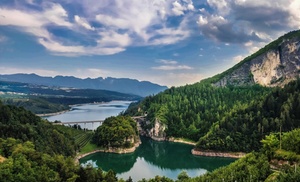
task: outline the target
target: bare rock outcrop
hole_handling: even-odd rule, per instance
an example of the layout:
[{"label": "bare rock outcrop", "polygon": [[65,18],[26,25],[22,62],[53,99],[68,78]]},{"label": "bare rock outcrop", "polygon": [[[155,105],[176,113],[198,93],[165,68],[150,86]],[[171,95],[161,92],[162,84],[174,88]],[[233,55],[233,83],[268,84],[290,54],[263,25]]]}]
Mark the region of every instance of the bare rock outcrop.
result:
[{"label": "bare rock outcrop", "polygon": [[284,39],[275,49],[271,49],[260,55],[246,62],[230,73],[226,75],[214,84],[215,86],[238,85],[248,85],[259,84],[263,86],[273,87],[276,86],[284,86],[284,85],[300,76],[300,37],[295,37],[290,39]]}]

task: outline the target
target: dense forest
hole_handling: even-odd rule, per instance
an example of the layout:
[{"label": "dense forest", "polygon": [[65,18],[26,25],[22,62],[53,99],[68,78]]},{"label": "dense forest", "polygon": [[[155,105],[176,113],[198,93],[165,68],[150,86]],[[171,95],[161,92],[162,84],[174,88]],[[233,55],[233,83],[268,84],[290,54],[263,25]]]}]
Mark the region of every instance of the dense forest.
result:
[{"label": "dense forest", "polygon": [[79,130],[69,127],[53,125],[30,112],[22,108],[4,105],[0,101],[0,182],[7,182],[15,181],[22,182],[32,181],[59,182],[95,182],[100,181],[113,182],[118,181],[116,173],[112,171],[104,172],[100,169],[96,169],[89,166],[84,168],[75,163],[74,157],[76,153],[80,148],[80,144],[84,135],[89,135],[88,131]]},{"label": "dense forest", "polygon": [[116,117],[110,117],[106,119],[105,120],[101,126],[99,126],[95,132],[93,139],[93,142],[99,146],[107,148],[111,147],[124,148],[128,148],[133,146],[134,144],[138,139],[137,123],[130,117],[118,116]]},{"label": "dense forest", "polygon": [[[262,181],[271,182],[275,181],[280,182],[295,182],[299,181],[300,177],[300,170],[298,166],[300,162],[300,129],[296,129],[289,132],[282,133],[282,140],[280,143],[280,133],[274,133],[267,135],[265,139],[262,140],[263,146],[258,152],[253,152],[248,154],[244,157],[234,162],[227,166],[219,168],[213,171],[197,177],[192,178],[188,176],[186,172],[181,172],[178,176],[176,182],[203,182],[214,181],[218,182],[225,181]],[[152,179],[147,179],[139,180],[142,182],[173,182],[174,180],[161,176],[157,176]],[[277,161],[287,161],[284,165]],[[282,141],[282,147],[280,150],[280,144]]]},{"label": "dense forest", "polygon": [[290,83],[283,88],[275,88],[267,95],[264,98],[251,103],[248,107],[233,110],[213,125],[208,133],[199,140],[197,147],[201,149],[205,149],[235,151],[248,151],[257,150],[261,147],[259,142],[263,137],[271,132],[279,132],[281,127],[281,131],[288,131],[300,127],[300,80],[298,80]]},{"label": "dense forest", "polygon": [[31,97],[33,96],[26,98],[12,98],[2,99],[3,104],[8,105],[13,105],[18,107],[22,107],[33,112],[37,114],[48,113],[52,113],[59,112],[65,110],[69,110],[70,108],[68,105],[64,104],[54,103],[50,101],[47,99],[40,97]]},{"label": "dense forest", "polygon": [[[104,172],[100,169],[96,169],[89,166],[85,168],[75,164],[74,159],[75,154],[80,148],[76,143],[76,138],[82,138],[86,131],[78,130],[69,127],[52,125],[22,108],[0,104],[0,127],[1,131],[0,144],[0,181],[72,181],[76,182],[91,181],[110,181],[115,182],[124,180],[116,178],[116,173],[112,171]],[[191,178],[184,172],[180,173],[176,181],[237,181],[297,181],[300,177],[300,169],[293,167],[299,164],[300,158],[300,128],[281,134],[277,132],[263,137],[261,148],[255,153],[250,153],[245,157],[225,167],[223,167],[199,177]],[[293,108],[298,107],[295,94],[298,93],[299,85],[299,80],[288,85],[283,89],[274,89],[270,91],[265,91],[264,88],[255,88],[264,92],[269,92],[264,95],[264,99],[250,103],[253,107],[260,103],[261,108],[268,107],[267,103],[273,96],[274,103],[270,105],[274,108],[281,107],[291,101],[289,107]],[[130,117],[118,117],[108,118],[104,128],[111,131],[110,133],[117,136],[119,130],[121,134],[125,130],[130,133],[137,133],[135,124]],[[282,131],[298,127],[288,122],[284,121],[281,125]],[[152,179],[144,179],[140,181],[174,181],[168,178],[158,176]],[[291,110],[287,110],[293,115],[288,115],[292,118],[296,118],[296,113]],[[288,116],[274,111],[272,116]],[[282,166],[278,161],[290,161]],[[236,113],[240,112],[246,108],[238,108]],[[270,168],[271,165],[275,166],[275,170]],[[120,144],[124,146],[123,142],[113,144]],[[107,140],[111,139],[114,136],[110,136]],[[113,143],[105,143],[110,146]],[[265,116],[262,112],[260,116]],[[130,177],[126,181],[131,181]],[[283,97],[277,97],[278,94]],[[293,121],[291,118],[287,121]],[[125,139],[119,141],[128,141]],[[291,102],[295,99],[295,103]]]},{"label": "dense forest", "polygon": [[75,146],[69,130],[64,129],[58,126],[55,126],[46,121],[41,120],[39,117],[23,108],[19,108],[14,106],[7,106],[0,103],[0,138],[7,138],[12,137],[19,140],[24,142],[29,141],[33,142],[37,151],[42,152],[42,151],[49,154],[62,154],[68,156],[75,156],[76,147]]},{"label": "dense forest", "polygon": [[155,96],[146,97],[142,102],[133,104],[125,113],[131,115],[139,115],[143,112],[148,112],[147,118],[153,123],[156,118],[167,125],[166,133],[167,137],[180,137],[198,141],[197,146],[198,149],[225,151],[242,151],[247,152],[260,149],[260,141],[263,137],[271,132],[276,132],[282,129],[282,131],[289,131],[300,126],[300,115],[298,111],[300,110],[300,98],[299,94],[300,88],[300,79],[291,83],[282,88],[266,88],[258,85],[245,87],[238,86],[222,87],[215,87],[206,81],[192,85],[176,88],[172,88]]},{"label": "dense forest", "polygon": [[[148,119],[153,122],[157,118],[168,126],[167,130],[165,131],[168,137],[182,137],[197,141],[207,133],[213,124],[220,121],[231,112],[238,110],[242,108],[246,108],[251,104],[257,100],[260,100],[266,96],[272,89],[257,85],[250,87],[227,87],[221,88],[215,87],[208,83],[201,83],[203,82],[183,87],[175,88],[174,87],[166,91],[155,96],[146,97],[143,101],[134,107],[129,107],[125,114],[139,115],[143,112],[148,112]],[[139,113],[137,112],[139,107]]]}]

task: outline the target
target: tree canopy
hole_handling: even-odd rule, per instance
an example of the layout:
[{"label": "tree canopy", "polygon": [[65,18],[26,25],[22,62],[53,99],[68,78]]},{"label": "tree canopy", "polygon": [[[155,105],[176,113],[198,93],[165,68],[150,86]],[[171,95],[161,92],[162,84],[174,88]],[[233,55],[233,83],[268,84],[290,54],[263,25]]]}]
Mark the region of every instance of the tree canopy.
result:
[{"label": "tree canopy", "polygon": [[125,116],[119,116],[115,117],[110,117],[106,119],[105,120],[101,126],[99,126],[95,132],[93,139],[93,142],[98,145],[104,147],[123,147],[125,148],[132,147],[135,142],[136,141],[138,136],[137,125],[135,121],[128,116],[124,117]]}]

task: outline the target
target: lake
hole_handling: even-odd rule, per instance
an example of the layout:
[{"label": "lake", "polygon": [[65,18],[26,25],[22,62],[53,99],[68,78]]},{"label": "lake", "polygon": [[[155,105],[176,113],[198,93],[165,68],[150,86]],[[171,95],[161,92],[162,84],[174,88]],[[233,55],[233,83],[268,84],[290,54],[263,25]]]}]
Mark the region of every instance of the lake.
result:
[{"label": "lake", "polygon": [[175,180],[181,171],[186,171],[190,177],[198,176],[215,169],[229,164],[236,159],[224,158],[195,156],[190,153],[193,146],[185,144],[165,141],[155,141],[141,136],[142,143],[134,153],[128,154],[97,153],[85,157],[80,160],[81,165],[85,165],[90,164],[94,167],[99,167],[106,172],[110,169],[114,170],[117,174],[118,178],[128,179],[130,175],[134,182],[144,178],[146,179],[155,177],[156,175],[165,176]]},{"label": "lake", "polygon": [[[176,179],[179,173],[184,170],[192,177],[201,175],[209,171],[211,171],[219,167],[227,165],[234,161],[236,159],[207,157],[195,156],[190,153],[193,146],[185,144],[169,142],[165,141],[161,142],[154,141],[148,138],[142,137],[142,143],[134,153],[128,154],[97,153],[85,157],[80,160],[81,165],[86,165],[90,163],[95,167],[100,167],[105,171],[112,169],[117,173],[118,178],[128,179],[129,175],[135,181],[145,178],[152,178],[157,175],[166,176],[172,179]],[[45,117],[50,121],[58,120],[63,122],[80,121],[86,121],[103,120],[108,117],[117,115],[121,112],[127,109],[131,101],[112,101],[107,103],[87,104],[73,106],[70,111],[62,114],[48,117]],[[101,124],[99,123],[92,124],[81,124],[81,128],[95,129]]]},{"label": "lake", "polygon": [[[52,122],[57,121],[67,122],[80,121],[90,121],[103,120],[108,117],[112,116],[116,116],[123,111],[127,109],[129,105],[132,101],[110,101],[112,102],[103,103],[87,104],[77,105],[72,107],[71,110],[62,114],[46,117],[43,118],[47,119]],[[100,127],[100,123],[88,123],[86,124],[80,124],[81,128],[86,128],[91,130],[95,130],[99,125]]]}]

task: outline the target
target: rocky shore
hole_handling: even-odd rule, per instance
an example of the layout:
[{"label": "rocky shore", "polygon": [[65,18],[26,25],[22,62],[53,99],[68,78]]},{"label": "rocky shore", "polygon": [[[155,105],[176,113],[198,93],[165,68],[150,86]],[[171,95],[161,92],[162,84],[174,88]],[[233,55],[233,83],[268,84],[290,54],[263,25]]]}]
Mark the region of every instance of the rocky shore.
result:
[{"label": "rocky shore", "polygon": [[79,155],[78,154],[75,158],[75,163],[79,164],[79,160],[82,158],[92,154],[100,152],[111,153],[123,154],[128,153],[133,153],[136,149],[141,143],[140,139],[138,142],[136,142],[134,146],[130,148],[114,148],[102,149],[96,150],[86,153]]},{"label": "rocky shore", "polygon": [[236,158],[241,158],[245,156],[246,154],[247,153],[237,152],[225,152],[209,151],[200,151],[195,149],[191,149],[193,150],[191,151],[193,155],[205,156],[210,157],[219,157]]},{"label": "rocky shore", "polygon": [[169,138],[168,141],[179,143],[182,143],[195,146],[197,144],[194,142],[186,141],[182,139],[178,139],[171,137],[173,138]]}]

